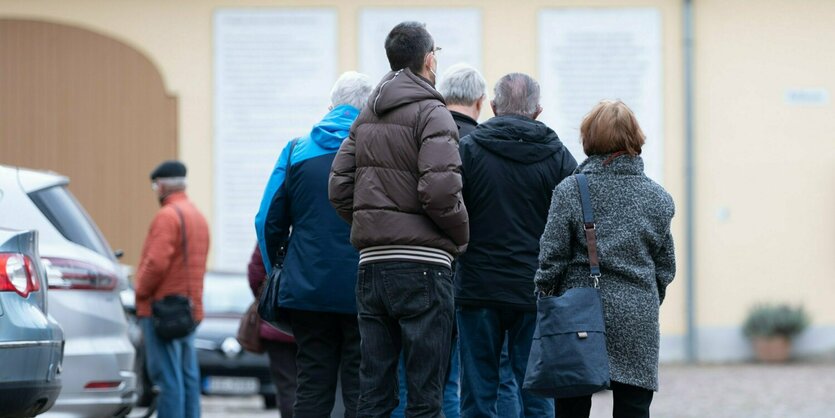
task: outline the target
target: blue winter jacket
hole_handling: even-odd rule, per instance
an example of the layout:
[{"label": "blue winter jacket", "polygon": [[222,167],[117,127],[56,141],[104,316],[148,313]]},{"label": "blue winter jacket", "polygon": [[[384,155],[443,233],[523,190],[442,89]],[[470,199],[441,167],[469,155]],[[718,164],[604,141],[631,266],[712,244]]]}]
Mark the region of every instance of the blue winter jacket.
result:
[{"label": "blue winter jacket", "polygon": [[268,274],[278,260],[281,245],[289,238],[281,276],[279,295],[279,305],[284,308],[323,312],[356,314],[355,286],[357,274],[358,254],[350,243],[350,226],[338,216],[328,200],[328,179],[332,162],[343,140],[348,137],[350,127],[360,111],[349,105],[342,105],[335,108],[314,126],[310,134],[298,140],[292,152],[290,174],[285,173],[290,146],[285,147],[281,153],[266,187],[255,222],[257,237]]}]

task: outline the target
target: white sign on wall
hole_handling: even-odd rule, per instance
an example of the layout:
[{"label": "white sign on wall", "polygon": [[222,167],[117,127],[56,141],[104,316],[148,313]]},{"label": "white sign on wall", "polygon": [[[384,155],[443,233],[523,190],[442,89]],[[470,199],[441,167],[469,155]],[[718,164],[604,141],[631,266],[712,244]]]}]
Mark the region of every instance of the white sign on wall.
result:
[{"label": "white sign on wall", "polygon": [[621,99],[634,111],[647,138],[642,154],[647,175],[660,183],[663,177],[663,126],[661,45],[661,14],[656,8],[615,8],[611,9],[552,9],[539,12],[539,74],[542,91],[543,115],[539,118],[555,130],[579,162],[585,159],[579,139],[579,127],[583,118],[597,102],[603,99]]},{"label": "white sign on wall", "polygon": [[219,9],[214,16],[214,233],[212,244],[215,254],[215,269],[227,271],[244,271],[255,244],[254,217],[257,212],[266,182],[280,152],[291,139],[304,135],[327,111],[330,89],[337,76],[337,14],[332,9],[295,9],[258,8],[254,9]]},{"label": "white sign on wall", "polygon": [[384,46],[386,37],[393,27],[404,21],[416,21],[425,23],[437,46],[443,49],[437,54],[439,78],[448,66],[459,63],[466,63],[481,70],[481,14],[478,9],[468,8],[432,8],[422,9],[382,8],[366,8],[361,11],[360,18],[359,50],[360,54],[360,71],[370,75],[376,84],[390,69]]}]

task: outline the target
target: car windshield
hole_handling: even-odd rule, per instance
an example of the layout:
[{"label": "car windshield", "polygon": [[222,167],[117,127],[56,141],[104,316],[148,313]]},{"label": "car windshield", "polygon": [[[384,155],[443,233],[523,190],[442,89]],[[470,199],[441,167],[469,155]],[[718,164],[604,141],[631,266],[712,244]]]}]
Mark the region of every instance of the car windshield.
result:
[{"label": "car windshield", "polygon": [[206,274],[204,283],[203,304],[204,312],[208,314],[244,314],[254,299],[249,287],[247,279],[244,275],[222,274]]},{"label": "car windshield", "polygon": [[114,257],[112,251],[99,230],[80,204],[65,186],[56,186],[29,193],[29,197],[52,224],[64,237],[75,243],[98,253],[110,259]]}]

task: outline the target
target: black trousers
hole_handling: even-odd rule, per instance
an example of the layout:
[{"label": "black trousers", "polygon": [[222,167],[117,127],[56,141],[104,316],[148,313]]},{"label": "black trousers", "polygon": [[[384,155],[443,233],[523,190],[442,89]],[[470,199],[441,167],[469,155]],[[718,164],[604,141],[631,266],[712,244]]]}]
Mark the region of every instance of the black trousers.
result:
[{"label": "black trousers", "polygon": [[298,346],[296,361],[298,372],[296,398],[294,409],[294,418],[329,418],[334,405],[338,376],[341,380],[343,401],[345,406],[345,418],[356,418],[357,402],[359,394],[360,336],[356,315],[292,310],[290,317],[291,326]]},{"label": "black trousers", "polygon": [[[653,396],[653,391],[646,389],[616,382],[610,382],[614,400],[613,418],[650,418],[650,406]],[[555,418],[588,418],[590,414],[592,395],[572,398],[555,399]]]},{"label": "black trousers", "polygon": [[297,349],[297,344],[290,342],[283,342],[267,340],[262,340],[269,358],[270,368],[272,378],[277,390],[277,406],[282,418],[293,418],[293,409],[296,397],[297,375],[296,361]]}]

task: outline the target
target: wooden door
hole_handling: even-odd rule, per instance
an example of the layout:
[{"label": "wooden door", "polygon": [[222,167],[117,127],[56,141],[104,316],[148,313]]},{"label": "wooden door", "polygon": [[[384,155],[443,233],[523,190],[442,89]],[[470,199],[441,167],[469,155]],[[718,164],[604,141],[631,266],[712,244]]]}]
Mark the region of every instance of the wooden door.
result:
[{"label": "wooden door", "polygon": [[161,76],[154,64],[139,51],[113,38],[78,27],[33,20],[0,19],[0,164],[55,171],[71,178],[70,188],[92,216],[113,248],[125,250],[124,263],[136,265],[150,220],[159,206],[150,188],[149,173],[161,160],[177,158],[177,100],[167,93]]}]

